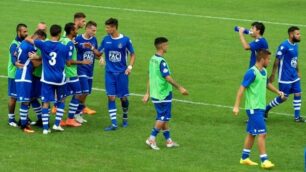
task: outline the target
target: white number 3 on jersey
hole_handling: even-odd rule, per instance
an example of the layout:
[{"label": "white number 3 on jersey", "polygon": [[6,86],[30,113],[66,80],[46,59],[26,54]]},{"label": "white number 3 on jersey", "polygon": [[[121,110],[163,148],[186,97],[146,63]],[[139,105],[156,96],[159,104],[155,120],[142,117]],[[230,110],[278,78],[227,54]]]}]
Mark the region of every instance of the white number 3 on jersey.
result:
[{"label": "white number 3 on jersey", "polygon": [[49,60],[49,64],[52,66],[54,66],[56,64],[56,60],[57,54],[56,52],[52,52],[48,54],[50,55],[49,56],[52,58]]}]

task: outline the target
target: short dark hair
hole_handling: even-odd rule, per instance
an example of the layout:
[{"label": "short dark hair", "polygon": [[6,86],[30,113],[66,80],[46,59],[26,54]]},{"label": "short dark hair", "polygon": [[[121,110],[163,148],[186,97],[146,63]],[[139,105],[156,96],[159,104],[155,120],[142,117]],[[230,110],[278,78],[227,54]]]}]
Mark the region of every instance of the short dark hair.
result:
[{"label": "short dark hair", "polygon": [[168,39],[164,37],[157,37],[154,42],[155,47],[157,48],[160,44],[168,42]]},{"label": "short dark hair", "polygon": [[47,37],[46,33],[42,30],[38,29],[40,30],[35,31],[34,35],[37,35],[41,37],[46,38]]},{"label": "short dark hair", "polygon": [[260,35],[263,35],[265,31],[265,27],[263,23],[261,22],[254,22],[250,25],[253,27],[255,26],[257,30],[260,30]]},{"label": "short dark hair", "polygon": [[75,24],[71,22],[66,24],[64,29],[66,33],[66,35],[69,35],[75,28]]},{"label": "short dark hair", "polygon": [[19,23],[16,27],[16,32],[20,31],[21,27],[23,27],[27,28],[27,25],[23,23]]},{"label": "short dark hair", "polygon": [[260,61],[262,59],[266,59],[267,55],[271,55],[271,52],[267,49],[261,49],[257,51],[256,60],[256,61]]},{"label": "short dark hair", "polygon": [[74,14],[74,19],[81,18],[86,18],[86,15],[82,12],[78,12]]},{"label": "short dark hair", "polygon": [[296,26],[292,26],[288,28],[288,34],[289,34],[295,31],[296,30],[301,30]]},{"label": "short dark hair", "polygon": [[60,25],[55,24],[50,27],[50,32],[51,36],[58,36],[61,32],[62,29]]},{"label": "short dark hair", "polygon": [[93,21],[88,21],[86,24],[85,28],[89,28],[87,27],[93,26],[97,27],[97,23]]},{"label": "short dark hair", "polygon": [[119,24],[119,23],[117,19],[115,18],[109,18],[109,19],[105,21],[105,25],[111,25],[116,27],[117,29]]}]

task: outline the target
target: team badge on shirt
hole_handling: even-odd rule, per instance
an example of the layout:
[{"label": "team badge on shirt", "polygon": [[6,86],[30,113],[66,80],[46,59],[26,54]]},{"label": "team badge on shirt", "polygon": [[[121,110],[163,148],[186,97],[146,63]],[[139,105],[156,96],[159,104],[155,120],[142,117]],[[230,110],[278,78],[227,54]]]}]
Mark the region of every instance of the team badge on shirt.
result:
[{"label": "team badge on shirt", "polygon": [[120,49],[122,48],[122,44],[120,42],[118,45],[119,50]]}]

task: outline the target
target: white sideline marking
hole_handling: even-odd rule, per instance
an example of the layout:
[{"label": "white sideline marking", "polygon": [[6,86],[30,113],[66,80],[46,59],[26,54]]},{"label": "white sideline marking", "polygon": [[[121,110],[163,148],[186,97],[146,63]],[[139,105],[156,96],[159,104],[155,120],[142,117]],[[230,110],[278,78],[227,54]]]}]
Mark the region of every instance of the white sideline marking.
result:
[{"label": "white sideline marking", "polygon": [[[47,4],[53,4],[60,5],[73,6],[84,7],[95,8],[111,10],[116,10],[133,12],[148,13],[156,14],[160,14],[176,16],[190,17],[199,18],[203,18],[221,20],[235,21],[248,22],[252,22],[256,20],[252,19],[246,19],[238,18],[222,17],[214,16],[200,15],[183,13],[169,12],[163,11],[145,10],[139,9],[125,8],[113,7],[103,6],[84,4],[79,4],[63,2],[40,1],[37,0],[20,0],[20,1],[36,3]],[[262,20],[258,20],[260,21],[267,24],[282,25],[287,26],[291,26],[293,25],[301,27],[306,27],[306,25],[302,24],[285,23],[281,22],[268,21]]]},{"label": "white sideline marking", "polygon": [[[230,106],[222,105],[218,104],[214,104],[202,102],[196,102],[187,100],[173,99],[173,101],[179,102],[181,103],[197,105],[208,106],[212,107],[221,108],[231,109],[234,107]],[[269,113],[276,114],[284,116],[293,116],[292,114],[277,112],[271,112]],[[131,93],[130,94],[132,96],[141,97],[145,96],[143,94]],[[92,88],[92,90],[98,91],[105,92],[105,89],[97,88]],[[1,75],[0,74],[0,78],[7,78],[7,76]],[[243,109],[245,108],[241,108],[239,109]]]}]

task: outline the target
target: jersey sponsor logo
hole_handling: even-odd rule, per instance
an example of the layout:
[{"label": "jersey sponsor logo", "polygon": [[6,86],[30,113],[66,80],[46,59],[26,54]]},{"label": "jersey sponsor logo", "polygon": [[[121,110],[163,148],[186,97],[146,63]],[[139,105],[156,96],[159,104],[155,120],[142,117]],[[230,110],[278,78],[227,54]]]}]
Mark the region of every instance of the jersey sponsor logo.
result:
[{"label": "jersey sponsor logo", "polygon": [[117,51],[109,51],[109,60],[112,62],[120,62],[121,60],[121,53]]},{"label": "jersey sponsor logo", "polygon": [[90,60],[92,63],[94,59],[94,55],[92,51],[87,51],[85,52],[84,52],[83,56],[83,60]]},{"label": "jersey sponsor logo", "polygon": [[164,62],[161,64],[165,67],[166,67],[166,63]]},{"label": "jersey sponsor logo", "polygon": [[167,73],[169,71],[166,67],[164,70],[163,68],[163,73]]}]

